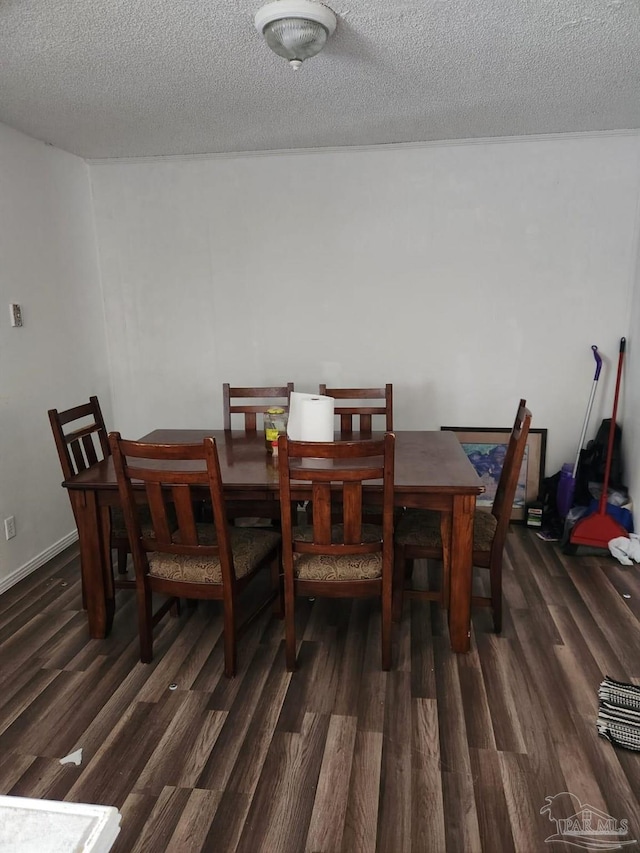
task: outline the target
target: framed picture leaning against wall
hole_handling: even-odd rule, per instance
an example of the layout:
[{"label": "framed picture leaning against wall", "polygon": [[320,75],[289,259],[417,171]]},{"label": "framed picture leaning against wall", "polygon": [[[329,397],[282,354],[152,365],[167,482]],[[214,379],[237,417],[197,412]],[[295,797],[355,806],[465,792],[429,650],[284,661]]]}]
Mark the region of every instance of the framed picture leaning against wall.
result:
[{"label": "framed picture leaning against wall", "polygon": [[[442,426],[440,430],[449,430],[455,432],[468,457],[485,487],[485,492],[477,497],[477,507],[492,507],[507,448],[511,428],[482,428]],[[526,518],[526,505],[538,498],[545,469],[546,429],[530,429],[513,506],[511,520],[524,522]]]}]

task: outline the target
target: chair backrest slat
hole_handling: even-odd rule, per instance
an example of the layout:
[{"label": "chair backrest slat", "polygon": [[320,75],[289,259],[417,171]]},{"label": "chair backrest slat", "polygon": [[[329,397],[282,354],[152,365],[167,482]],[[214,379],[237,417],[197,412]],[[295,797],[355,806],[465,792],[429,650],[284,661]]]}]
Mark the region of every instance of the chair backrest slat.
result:
[{"label": "chair backrest slat", "polygon": [[345,482],[343,488],[343,512],[344,540],[346,544],[354,544],[362,540],[362,482]]},{"label": "chair backrest slat", "polygon": [[[364,435],[371,435],[373,428],[373,416],[380,416],[384,417],[384,426],[379,427],[388,432],[393,431],[393,386],[389,382],[385,386],[374,388],[332,388],[324,384],[319,384],[319,393],[333,398],[337,401],[349,401],[349,403],[335,405],[334,411],[340,420],[340,431],[343,436],[348,436],[354,432],[355,419],[358,418],[359,432]],[[360,404],[353,402],[360,400],[369,402]],[[375,404],[379,400],[384,402]]]},{"label": "chair backrest slat", "polygon": [[93,436],[89,435],[85,435],[82,440],[84,452],[89,466],[95,464],[98,460],[98,458],[93,440]]},{"label": "chair backrest slat", "polygon": [[175,510],[182,544],[189,545],[198,545],[198,537],[195,516],[193,509],[193,499],[190,486],[186,485],[174,485],[171,489],[171,497]]},{"label": "chair backrest slat", "polygon": [[160,546],[170,545],[171,541],[171,527],[168,521],[167,506],[160,482],[148,481],[145,484],[146,495],[152,522],[154,533],[154,538]]},{"label": "chair backrest slat", "polygon": [[317,541],[319,544],[326,545],[331,543],[331,493],[330,484],[323,482],[314,482],[312,489],[312,508],[313,526],[317,536]]},{"label": "chair backrest slat", "polygon": [[[288,412],[290,395],[294,388],[294,383],[290,382],[283,386],[239,387],[231,387],[229,383],[223,383],[223,416],[224,430],[232,430],[232,415],[244,415],[243,427],[246,432],[256,432],[258,424],[257,415],[264,414],[271,408],[279,407]],[[261,400],[260,404],[254,401]],[[250,399],[254,402],[246,402]]]},{"label": "chair backrest slat", "polygon": [[74,440],[69,445],[75,473],[85,470],[88,467],[83,450],[83,446],[78,440]]}]

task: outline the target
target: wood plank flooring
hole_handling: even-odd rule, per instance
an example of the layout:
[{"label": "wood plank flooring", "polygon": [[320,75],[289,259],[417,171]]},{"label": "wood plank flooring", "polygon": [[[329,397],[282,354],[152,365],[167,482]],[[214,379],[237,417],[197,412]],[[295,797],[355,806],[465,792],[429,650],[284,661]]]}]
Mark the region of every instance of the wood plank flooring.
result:
[{"label": "wood plank flooring", "polygon": [[[523,527],[514,527],[508,536],[504,574],[505,610],[503,635],[493,635],[489,611],[474,613],[471,653],[458,657],[450,651],[445,614],[434,604],[407,600],[401,624],[394,628],[393,671],[380,671],[380,609],[371,600],[298,602],[299,669],[293,676],[284,669],[283,624],[267,613],[240,640],[238,677],[224,679],[220,609],[211,601],[157,626],[153,664],[139,663],[134,593],[120,591],[113,634],[105,641],[89,640],[81,604],[77,549],[73,547],[0,597],[0,793],[116,805],[122,813],[122,829],[113,853],[259,853],[459,853],[495,853],[575,850],[564,842],[545,842],[557,829],[549,814],[541,814],[546,798],[570,791],[551,805],[551,816],[568,816],[577,800],[630,823],[626,840],[640,839],[640,754],[617,750],[596,734],[597,688],[604,675],[640,684],[640,567],[625,568],[608,556],[567,556]],[[61,765],[58,760],[82,747],[82,765]],[[418,562],[415,575],[425,581],[437,567]]]}]

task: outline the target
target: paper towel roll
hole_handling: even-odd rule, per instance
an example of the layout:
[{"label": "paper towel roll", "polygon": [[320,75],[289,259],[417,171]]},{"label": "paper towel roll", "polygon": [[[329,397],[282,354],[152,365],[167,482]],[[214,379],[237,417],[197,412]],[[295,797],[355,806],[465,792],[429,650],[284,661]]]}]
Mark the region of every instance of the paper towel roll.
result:
[{"label": "paper towel roll", "polygon": [[300,441],[316,441],[320,442],[333,441],[334,437],[334,401],[333,397],[292,392],[290,396],[287,432],[289,439]]}]

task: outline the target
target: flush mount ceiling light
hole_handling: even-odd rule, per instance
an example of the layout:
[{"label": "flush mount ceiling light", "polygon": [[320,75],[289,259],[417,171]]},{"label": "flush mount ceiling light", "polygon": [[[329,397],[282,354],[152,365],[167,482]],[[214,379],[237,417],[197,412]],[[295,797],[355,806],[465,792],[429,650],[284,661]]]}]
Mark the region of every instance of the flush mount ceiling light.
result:
[{"label": "flush mount ceiling light", "polygon": [[263,34],[268,45],[276,54],[288,60],[293,70],[298,70],[304,60],[314,56],[322,50],[329,35],[333,33],[336,27],[336,16],[328,7],[312,0],[275,0],[260,8],[255,16],[255,28]]}]

